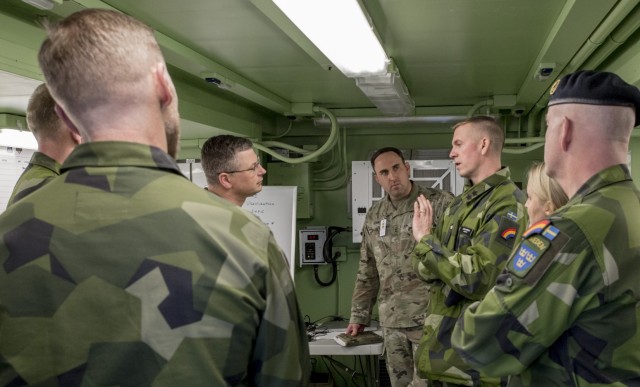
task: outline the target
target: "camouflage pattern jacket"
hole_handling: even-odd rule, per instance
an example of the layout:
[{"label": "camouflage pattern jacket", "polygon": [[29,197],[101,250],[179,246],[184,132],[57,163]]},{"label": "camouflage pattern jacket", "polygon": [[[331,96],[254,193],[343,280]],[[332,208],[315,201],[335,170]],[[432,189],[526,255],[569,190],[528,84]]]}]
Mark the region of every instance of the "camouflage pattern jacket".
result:
[{"label": "camouflage pattern jacket", "polygon": [[45,185],[60,174],[60,164],[56,161],[48,156],[40,152],[34,152],[27,167],[18,180],[9,199],[7,207]]},{"label": "camouflage pattern jacket", "polygon": [[373,308],[377,297],[381,325],[387,328],[403,328],[421,326],[425,317],[428,295],[426,284],[418,278],[411,265],[410,254],[416,242],[412,234],[413,205],[420,193],[433,202],[435,220],[440,219],[449,202],[453,199],[453,195],[445,191],[422,187],[412,181],[412,188],[409,197],[393,205],[388,195],[381,200],[373,204],[366,215],[361,246],[361,255],[352,302],[350,323],[369,325]]},{"label": "camouflage pattern jacket", "polygon": [[285,260],[268,227],[242,209],[194,185],[182,176],[174,160],[159,148],[124,142],[97,142],[78,145],[62,166],[62,176],[8,208],[0,217],[0,381],[2,385],[79,386],[303,386],[308,383],[310,361],[305,329]]},{"label": "camouflage pattern jacket", "polygon": [[[478,373],[468,367],[450,346],[450,338],[453,327],[462,310],[473,301],[482,299],[493,286],[499,273],[505,265],[517,239],[528,225],[525,206],[526,196],[510,179],[509,168],[505,168],[472,187],[468,180],[464,192],[455,198],[446,211],[443,221],[417,244],[412,255],[415,271],[430,284],[430,302],[428,314],[424,324],[423,337],[416,354],[416,361],[420,377],[465,385],[473,385],[480,381]],[[499,383],[499,379],[482,377],[482,383]]]},{"label": "camouflage pattern jacket", "polygon": [[627,166],[619,165],[601,171],[582,186],[570,201],[550,218],[531,226],[525,233],[521,244],[514,253],[494,288],[482,302],[471,305],[460,319],[452,337],[453,345],[469,363],[491,375],[512,375],[509,386],[640,386],[640,234],[640,193],[633,183]]}]

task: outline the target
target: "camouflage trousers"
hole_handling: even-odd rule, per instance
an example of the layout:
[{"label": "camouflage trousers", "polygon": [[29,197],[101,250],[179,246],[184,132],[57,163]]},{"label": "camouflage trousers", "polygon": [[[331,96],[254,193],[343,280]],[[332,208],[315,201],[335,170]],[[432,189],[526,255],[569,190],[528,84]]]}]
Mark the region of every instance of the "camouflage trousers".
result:
[{"label": "camouflage trousers", "polygon": [[422,334],[422,326],[407,328],[383,328],[385,349],[386,355],[386,364],[392,387],[405,387],[409,386],[416,387],[427,387],[426,380],[419,378],[415,369],[414,356]]}]

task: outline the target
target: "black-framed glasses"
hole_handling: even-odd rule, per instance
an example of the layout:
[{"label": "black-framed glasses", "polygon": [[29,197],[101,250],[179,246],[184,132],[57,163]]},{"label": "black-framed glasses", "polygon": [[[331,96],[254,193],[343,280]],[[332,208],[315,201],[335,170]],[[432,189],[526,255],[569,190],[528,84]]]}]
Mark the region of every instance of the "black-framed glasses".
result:
[{"label": "black-framed glasses", "polygon": [[252,166],[248,168],[243,170],[229,171],[225,171],[218,173],[224,173],[231,174],[235,173],[246,172],[250,171],[254,173],[256,172],[257,168],[261,166],[260,162],[255,162],[257,163],[252,164]]}]

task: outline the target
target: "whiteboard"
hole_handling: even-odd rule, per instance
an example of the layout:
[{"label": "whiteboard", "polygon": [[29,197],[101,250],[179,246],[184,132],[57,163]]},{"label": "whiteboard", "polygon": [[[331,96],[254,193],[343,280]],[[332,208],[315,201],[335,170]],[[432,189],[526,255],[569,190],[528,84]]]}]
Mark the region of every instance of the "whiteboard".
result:
[{"label": "whiteboard", "polygon": [[296,217],[297,191],[297,186],[263,186],[262,191],[253,196],[247,198],[242,208],[251,212],[270,228],[274,235],[275,239],[284,252],[289,266],[292,280],[294,277],[295,259],[294,261],[295,241]]},{"label": "whiteboard", "polygon": [[206,177],[203,170],[199,159],[187,159],[183,160],[177,160],[177,163],[183,175],[190,179],[192,182],[202,188],[204,188],[207,186]]},{"label": "whiteboard", "polygon": [[4,211],[17,181],[28,165],[32,155],[36,151],[29,149],[17,148],[5,146],[0,146],[0,212]]}]

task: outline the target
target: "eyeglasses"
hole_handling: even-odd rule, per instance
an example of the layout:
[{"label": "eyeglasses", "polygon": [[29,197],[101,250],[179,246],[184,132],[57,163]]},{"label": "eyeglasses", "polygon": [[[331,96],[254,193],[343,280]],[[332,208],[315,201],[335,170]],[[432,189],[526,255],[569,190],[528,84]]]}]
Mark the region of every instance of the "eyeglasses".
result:
[{"label": "eyeglasses", "polygon": [[224,173],[231,174],[235,173],[246,172],[250,171],[254,173],[256,172],[257,168],[261,166],[260,162],[255,162],[257,163],[252,164],[252,166],[247,169],[242,170],[230,171],[225,171],[218,173]]}]

